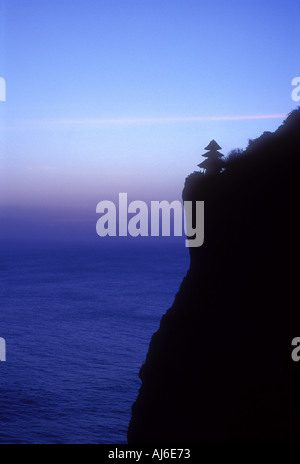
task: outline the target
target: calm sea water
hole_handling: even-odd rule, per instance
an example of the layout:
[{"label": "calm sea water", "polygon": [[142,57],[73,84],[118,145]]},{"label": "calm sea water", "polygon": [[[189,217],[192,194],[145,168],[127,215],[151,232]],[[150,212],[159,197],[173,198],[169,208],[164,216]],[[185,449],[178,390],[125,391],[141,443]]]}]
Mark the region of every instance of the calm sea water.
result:
[{"label": "calm sea water", "polygon": [[137,395],[140,384],[138,372],[145,358],[151,336],[158,328],[161,317],[171,305],[189,265],[188,250],[181,244],[173,244],[165,242],[164,246],[153,244],[142,245],[133,243],[129,246],[55,245],[16,246],[2,247],[0,260],[1,288],[0,336],[6,339],[6,362],[0,362],[0,443],[126,443],[126,433],[131,413],[131,407]]}]

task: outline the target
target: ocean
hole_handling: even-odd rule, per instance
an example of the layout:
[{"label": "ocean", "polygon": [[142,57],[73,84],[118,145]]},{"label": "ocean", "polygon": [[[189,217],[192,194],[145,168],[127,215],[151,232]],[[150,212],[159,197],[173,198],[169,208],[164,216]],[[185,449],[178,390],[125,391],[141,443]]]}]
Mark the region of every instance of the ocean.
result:
[{"label": "ocean", "polygon": [[189,254],[183,243],[166,240],[162,242],[139,242],[102,244],[57,244],[53,243],[19,244],[1,246],[0,267],[1,304],[0,335],[6,342],[6,362],[0,362],[0,443],[44,444],[53,443],[99,443],[119,444],[126,443],[126,434],[131,414],[131,407],[137,396],[140,385],[138,372],[145,359],[152,334],[158,329],[161,317],[171,305],[189,266]]}]

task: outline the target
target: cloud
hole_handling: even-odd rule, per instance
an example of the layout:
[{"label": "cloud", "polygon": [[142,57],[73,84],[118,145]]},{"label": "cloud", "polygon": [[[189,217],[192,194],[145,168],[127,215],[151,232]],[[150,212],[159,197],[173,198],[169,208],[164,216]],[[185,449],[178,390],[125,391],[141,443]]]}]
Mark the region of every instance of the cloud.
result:
[{"label": "cloud", "polygon": [[116,118],[74,119],[31,120],[23,121],[22,124],[24,125],[44,127],[50,126],[59,127],[94,126],[113,125],[152,125],[161,124],[184,123],[193,122],[226,121],[260,120],[265,119],[285,119],[288,115],[284,113],[274,113],[272,114],[244,115],[230,116],[193,116],[171,117],[136,118]]}]

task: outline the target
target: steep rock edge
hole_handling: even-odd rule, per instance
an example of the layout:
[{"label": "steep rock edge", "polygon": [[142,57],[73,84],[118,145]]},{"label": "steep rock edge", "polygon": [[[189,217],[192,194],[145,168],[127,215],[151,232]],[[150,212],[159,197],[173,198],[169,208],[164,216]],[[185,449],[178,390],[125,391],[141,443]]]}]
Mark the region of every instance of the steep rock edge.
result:
[{"label": "steep rock edge", "polygon": [[128,443],[240,443],[300,442],[299,426],[300,408],[300,364],[291,360],[291,340],[300,335],[299,299],[297,292],[299,281],[299,245],[298,218],[300,138],[300,108],[291,113],[284,123],[273,133],[266,133],[250,143],[245,153],[228,163],[226,171],[213,177],[194,173],[187,178],[183,193],[183,200],[205,200],[205,242],[200,248],[190,248],[190,268],[171,307],[162,318],[159,329],[152,337],[146,360],[140,371],[142,384],[133,409],[128,431]]}]

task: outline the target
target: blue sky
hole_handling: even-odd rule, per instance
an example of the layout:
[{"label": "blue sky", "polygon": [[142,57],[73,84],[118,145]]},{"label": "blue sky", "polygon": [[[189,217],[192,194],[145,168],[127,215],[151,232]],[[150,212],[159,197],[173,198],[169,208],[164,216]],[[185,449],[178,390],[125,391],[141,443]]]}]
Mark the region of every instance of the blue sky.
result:
[{"label": "blue sky", "polygon": [[299,50],[299,29],[300,3],[288,0],[217,1],[184,0],[64,0],[48,2],[37,0],[1,0],[0,5],[0,76],[6,79],[7,102],[0,102],[0,206],[6,215],[40,215],[81,220],[94,215],[97,201],[117,198],[118,192],[128,192],[129,199],[154,200],[180,198],[185,176],[197,168],[204,147],[214,137],[222,147],[224,155],[236,147],[245,148],[249,138],[257,137],[265,130],[275,130],[281,123],[285,115],[298,105],[291,98],[293,77],[300,75]]}]

